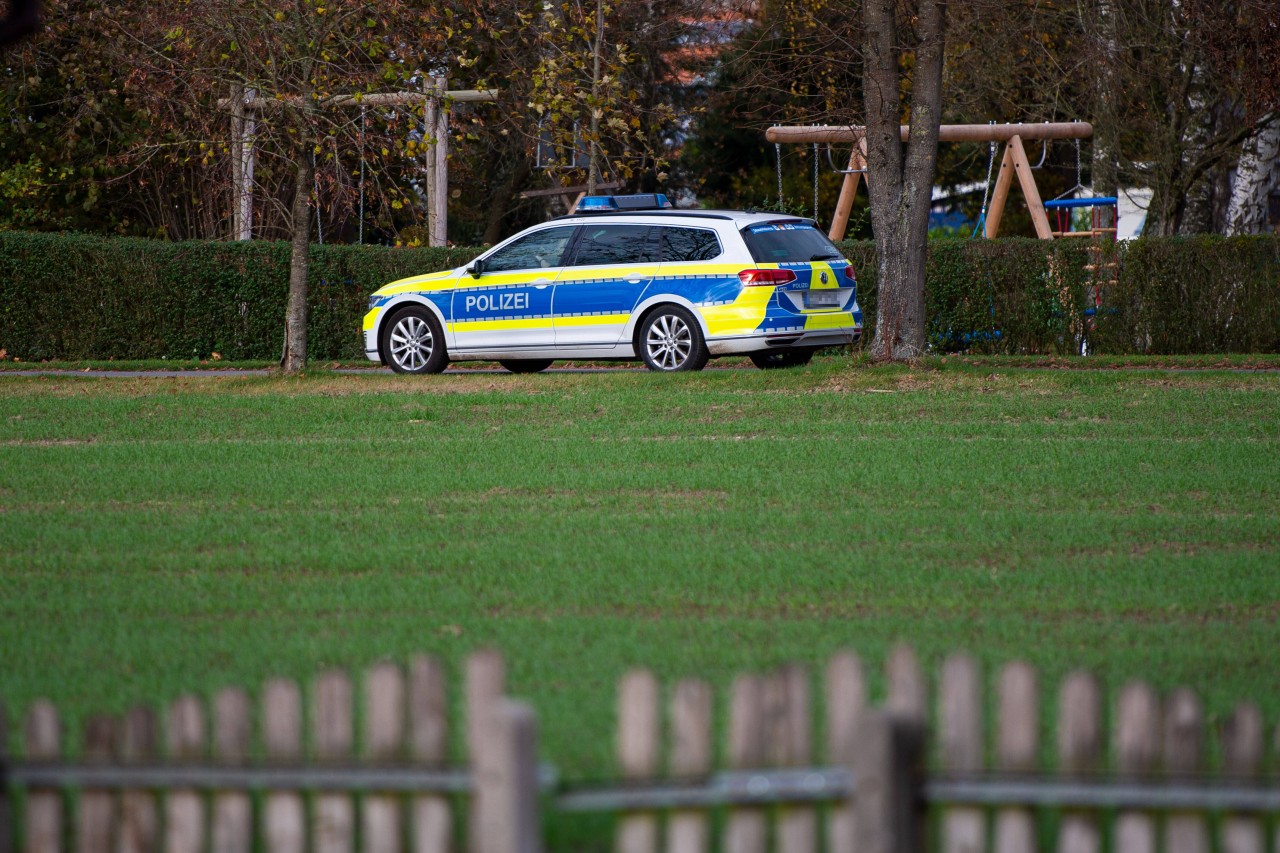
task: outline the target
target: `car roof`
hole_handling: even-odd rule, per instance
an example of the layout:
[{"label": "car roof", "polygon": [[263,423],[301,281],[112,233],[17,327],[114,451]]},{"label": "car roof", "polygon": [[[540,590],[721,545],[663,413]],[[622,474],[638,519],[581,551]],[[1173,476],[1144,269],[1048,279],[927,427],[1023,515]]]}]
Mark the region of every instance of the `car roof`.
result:
[{"label": "car roof", "polygon": [[740,228],[759,223],[776,221],[801,222],[817,227],[815,221],[808,218],[778,212],[760,211],[684,209],[670,209],[666,210],[653,210],[615,211],[584,213],[573,213],[553,219],[552,222],[582,222],[603,219],[639,220],[646,224],[652,224],[656,221],[703,220],[713,220],[732,221]]}]

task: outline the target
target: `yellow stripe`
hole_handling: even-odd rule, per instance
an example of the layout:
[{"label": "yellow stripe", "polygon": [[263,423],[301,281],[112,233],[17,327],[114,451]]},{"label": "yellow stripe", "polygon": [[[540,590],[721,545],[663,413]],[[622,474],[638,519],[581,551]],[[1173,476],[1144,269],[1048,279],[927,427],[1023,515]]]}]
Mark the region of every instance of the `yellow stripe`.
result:
[{"label": "yellow stripe", "polygon": [[703,307],[699,310],[707,324],[709,335],[715,337],[725,335],[752,333],[764,319],[770,299],[773,297],[776,287],[768,286],[743,287],[737,299],[733,303],[726,305]]},{"label": "yellow stripe", "polygon": [[704,262],[663,263],[658,271],[659,277],[684,275],[707,276],[730,275],[736,276],[739,272],[745,269],[776,269],[780,266],[775,263],[727,263],[711,264]]},{"label": "yellow stripe", "polygon": [[[812,265],[813,271],[810,285],[810,289],[834,289],[839,287],[839,285],[836,274],[829,263],[814,262]],[[827,282],[822,284],[822,274],[824,271],[827,276]]]},{"label": "yellow stripe", "polygon": [[625,324],[632,315],[625,313],[617,314],[593,316],[559,317],[555,318],[555,326],[560,327],[569,327]]},{"label": "yellow stripe", "polygon": [[804,327],[806,331],[818,330],[847,329],[853,330],[857,326],[850,311],[807,315]]},{"label": "yellow stripe", "polygon": [[378,307],[369,311],[364,315],[362,325],[362,330],[365,331],[371,330],[374,326],[378,317],[383,311],[383,307]]}]

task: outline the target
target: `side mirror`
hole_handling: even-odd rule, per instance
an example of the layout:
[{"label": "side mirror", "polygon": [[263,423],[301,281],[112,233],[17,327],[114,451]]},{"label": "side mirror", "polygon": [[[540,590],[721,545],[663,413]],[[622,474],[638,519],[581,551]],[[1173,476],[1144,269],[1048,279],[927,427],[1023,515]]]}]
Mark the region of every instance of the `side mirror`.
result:
[{"label": "side mirror", "polygon": [[477,259],[468,266],[465,271],[474,278],[480,276],[484,271],[484,264],[483,260]]}]

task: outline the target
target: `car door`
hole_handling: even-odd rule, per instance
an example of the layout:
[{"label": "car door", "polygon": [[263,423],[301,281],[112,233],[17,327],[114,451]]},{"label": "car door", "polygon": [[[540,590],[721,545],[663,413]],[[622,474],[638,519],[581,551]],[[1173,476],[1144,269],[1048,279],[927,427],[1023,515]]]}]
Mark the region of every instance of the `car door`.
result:
[{"label": "car door", "polygon": [[562,225],[537,230],[516,239],[481,260],[459,279],[452,303],[453,348],[458,354],[548,349],[555,344],[552,311],[554,284],[562,272],[564,259],[578,226]]},{"label": "car door", "polygon": [[556,283],[554,296],[555,338],[557,348],[612,347],[619,342],[632,312],[656,274],[659,249],[656,226],[641,224],[624,224],[602,221],[585,223],[563,272]]}]

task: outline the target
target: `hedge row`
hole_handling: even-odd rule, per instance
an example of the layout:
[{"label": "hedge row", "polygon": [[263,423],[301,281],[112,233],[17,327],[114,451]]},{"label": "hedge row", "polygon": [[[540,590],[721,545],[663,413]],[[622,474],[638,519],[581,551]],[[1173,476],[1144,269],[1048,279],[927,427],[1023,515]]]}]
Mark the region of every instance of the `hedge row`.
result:
[{"label": "hedge row", "polygon": [[[1280,237],[1145,239],[1092,251],[1086,241],[942,240],[931,241],[927,275],[928,340],[934,349],[1016,353],[1061,353],[1077,351],[1083,338],[1096,353],[1154,353],[1280,352]],[[0,232],[0,349],[25,360],[178,358],[205,357],[216,351],[225,359],[272,359],[280,353],[290,251],[287,243],[171,243],[124,238]],[[314,359],[362,359],[359,329],[369,293],[395,278],[462,265],[479,249],[392,249],[368,246],[314,246],[310,270],[310,354]],[[857,269],[867,329],[873,329],[876,297],[875,246],[864,241],[841,245]],[[1115,282],[1095,287],[1096,276]]]}]

